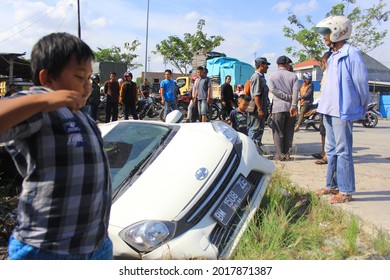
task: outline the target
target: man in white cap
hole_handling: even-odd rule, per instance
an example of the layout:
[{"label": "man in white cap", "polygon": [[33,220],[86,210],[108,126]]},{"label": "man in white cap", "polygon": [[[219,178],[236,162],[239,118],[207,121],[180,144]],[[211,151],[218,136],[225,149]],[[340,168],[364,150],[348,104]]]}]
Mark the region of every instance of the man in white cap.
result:
[{"label": "man in white cap", "polygon": [[327,74],[318,109],[319,113],[323,114],[323,119],[326,131],[325,150],[328,160],[328,167],[326,181],[326,187],[318,190],[316,194],[320,195],[333,194],[330,200],[331,203],[343,203],[352,200],[352,193],[355,192],[355,184],[354,165],[352,153],[352,135],[353,121],[362,118],[366,111],[369,100],[368,81],[367,71],[359,51],[355,48],[348,44],[346,40],[351,36],[352,30],[352,25],[350,20],[344,16],[332,16],[323,20],[317,24],[316,29],[323,37],[326,45],[330,45],[333,50],[332,54],[328,60]]}]

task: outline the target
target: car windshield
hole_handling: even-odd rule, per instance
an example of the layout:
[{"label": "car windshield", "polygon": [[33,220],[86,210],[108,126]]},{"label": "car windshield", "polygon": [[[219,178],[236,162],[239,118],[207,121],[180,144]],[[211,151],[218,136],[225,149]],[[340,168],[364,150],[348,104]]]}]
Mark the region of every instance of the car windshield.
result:
[{"label": "car windshield", "polygon": [[104,148],[107,154],[110,166],[113,193],[127,180],[134,176],[143,165],[153,154],[171,130],[170,128],[165,126],[154,124],[131,122],[124,122],[117,125],[103,137],[104,141]]}]

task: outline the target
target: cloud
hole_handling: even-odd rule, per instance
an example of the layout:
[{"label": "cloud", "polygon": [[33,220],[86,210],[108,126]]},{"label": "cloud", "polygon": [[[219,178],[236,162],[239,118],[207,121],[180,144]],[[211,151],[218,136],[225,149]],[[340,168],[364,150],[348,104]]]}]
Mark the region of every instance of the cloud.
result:
[{"label": "cloud", "polygon": [[95,19],[90,22],[87,22],[87,25],[91,27],[93,29],[105,27],[108,23],[107,19],[104,17],[100,17],[96,19]]},{"label": "cloud", "polygon": [[290,1],[286,1],[282,2],[279,2],[272,7],[272,10],[276,10],[277,12],[282,13],[288,10],[292,5]]},{"label": "cloud", "polygon": [[199,20],[200,18],[199,12],[198,14],[196,11],[194,11],[187,13],[184,17],[184,18],[186,21],[190,21]]},{"label": "cloud", "polygon": [[300,14],[302,13],[306,14],[310,14],[311,11],[319,9],[318,8],[318,4],[317,0],[311,0],[308,2],[302,3],[294,5],[293,8],[294,13]]}]

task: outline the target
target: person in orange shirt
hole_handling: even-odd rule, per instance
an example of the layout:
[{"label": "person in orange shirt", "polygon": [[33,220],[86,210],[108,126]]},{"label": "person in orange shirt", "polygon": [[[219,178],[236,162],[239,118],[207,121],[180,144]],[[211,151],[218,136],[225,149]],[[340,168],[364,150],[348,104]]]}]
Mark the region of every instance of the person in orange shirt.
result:
[{"label": "person in orange shirt", "polygon": [[244,86],[244,94],[251,96],[250,95],[250,80],[247,80]]},{"label": "person in orange shirt", "polygon": [[304,81],[301,86],[299,91],[300,95],[298,99],[300,103],[300,109],[299,118],[294,130],[295,132],[299,131],[299,128],[302,122],[304,114],[313,102],[314,87],[312,83],[312,76],[311,74],[307,72],[303,74],[303,79]]}]

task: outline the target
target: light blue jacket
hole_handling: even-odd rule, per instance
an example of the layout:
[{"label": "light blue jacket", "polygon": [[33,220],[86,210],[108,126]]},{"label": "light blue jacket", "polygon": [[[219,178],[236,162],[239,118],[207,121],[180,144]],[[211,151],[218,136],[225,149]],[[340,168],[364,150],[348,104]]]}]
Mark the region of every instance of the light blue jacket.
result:
[{"label": "light blue jacket", "polygon": [[[335,54],[339,57],[337,64],[338,76],[338,83],[333,83],[333,85],[338,84],[338,92],[339,116],[341,120],[356,120],[362,118],[367,110],[367,106],[369,102],[369,91],[367,70],[361,56],[359,51],[355,48],[347,43],[340,49],[339,54]],[[329,91],[332,87],[332,80],[330,78],[329,71],[335,71],[329,67],[334,58],[333,54],[328,61],[328,72],[325,83],[324,89],[324,93],[328,91],[331,96],[322,96],[320,102],[318,110],[321,114],[332,115],[329,111],[334,103],[333,97],[338,98],[334,96],[335,92],[330,93]]]}]

